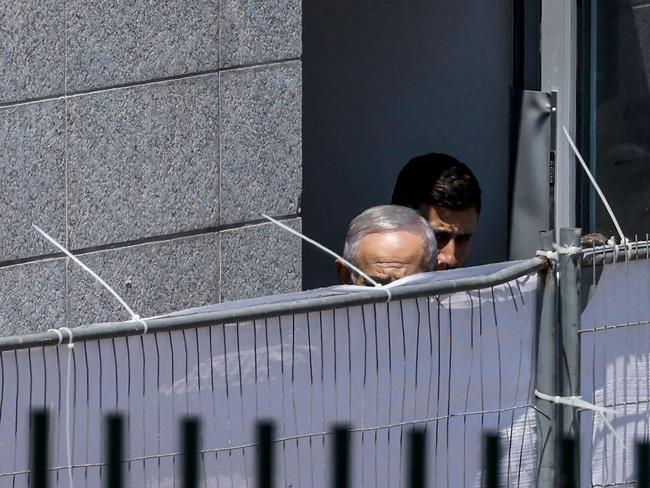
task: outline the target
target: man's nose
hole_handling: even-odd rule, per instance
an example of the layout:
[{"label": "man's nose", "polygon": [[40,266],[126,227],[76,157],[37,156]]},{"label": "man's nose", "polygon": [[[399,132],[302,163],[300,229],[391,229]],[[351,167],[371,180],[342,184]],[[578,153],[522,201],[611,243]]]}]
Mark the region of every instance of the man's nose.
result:
[{"label": "man's nose", "polygon": [[455,248],[455,244],[452,238],[445,246],[438,250],[437,259],[437,269],[441,270],[454,268],[457,267],[458,262],[456,257]]}]

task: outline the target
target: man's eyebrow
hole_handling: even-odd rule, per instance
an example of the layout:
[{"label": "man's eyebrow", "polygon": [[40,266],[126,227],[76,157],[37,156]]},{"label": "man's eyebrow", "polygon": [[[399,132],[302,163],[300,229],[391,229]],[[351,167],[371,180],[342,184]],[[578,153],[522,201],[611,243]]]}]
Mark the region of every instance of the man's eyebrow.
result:
[{"label": "man's eyebrow", "polygon": [[[385,276],[380,277],[378,276],[371,276],[369,275],[372,279],[378,283],[383,285],[389,283],[390,281],[390,279]],[[370,283],[369,286],[372,286]]]}]

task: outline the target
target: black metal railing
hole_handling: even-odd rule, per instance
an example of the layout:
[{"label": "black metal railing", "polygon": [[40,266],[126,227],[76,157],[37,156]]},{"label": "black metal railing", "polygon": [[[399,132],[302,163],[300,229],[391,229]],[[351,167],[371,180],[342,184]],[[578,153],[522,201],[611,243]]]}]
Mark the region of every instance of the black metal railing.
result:
[{"label": "black metal railing", "polygon": [[[106,418],[104,487],[109,488],[124,488],[124,418],[114,413]],[[49,416],[47,410],[32,411],[31,426],[31,441],[30,488],[48,488]],[[186,417],[181,422],[181,448],[180,479],[182,488],[198,488],[200,480],[200,421],[194,417]],[[274,424],[269,421],[260,421],[257,425],[257,445],[256,488],[272,488],[274,484]],[[350,472],[350,428],[346,425],[336,425],[332,430],[332,488],[347,488],[351,487]],[[412,488],[424,488],[427,484],[426,429],[415,428],[410,431],[408,444],[407,487]],[[500,444],[498,432],[485,432],[483,442],[483,456],[482,487],[493,488],[501,486],[500,471]],[[560,447],[559,472],[560,488],[571,488],[580,486],[576,478],[577,452],[574,439],[563,439]],[[630,483],[641,488],[650,488],[650,443],[643,441],[636,444],[636,482]]]}]

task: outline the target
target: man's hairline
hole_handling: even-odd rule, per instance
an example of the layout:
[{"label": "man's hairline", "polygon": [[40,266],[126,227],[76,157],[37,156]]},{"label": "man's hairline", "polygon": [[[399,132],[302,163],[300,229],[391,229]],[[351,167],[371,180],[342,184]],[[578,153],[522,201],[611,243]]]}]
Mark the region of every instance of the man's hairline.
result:
[{"label": "man's hairline", "polygon": [[366,237],[377,234],[395,233],[400,232],[410,234],[419,238],[426,254],[429,254],[428,261],[429,266],[433,261],[438,252],[437,247],[435,253],[428,245],[426,237],[422,233],[410,228],[400,228],[398,229],[378,229],[364,235],[359,239],[357,248],[354,256],[352,256],[352,264],[358,265],[358,256],[361,244]]}]

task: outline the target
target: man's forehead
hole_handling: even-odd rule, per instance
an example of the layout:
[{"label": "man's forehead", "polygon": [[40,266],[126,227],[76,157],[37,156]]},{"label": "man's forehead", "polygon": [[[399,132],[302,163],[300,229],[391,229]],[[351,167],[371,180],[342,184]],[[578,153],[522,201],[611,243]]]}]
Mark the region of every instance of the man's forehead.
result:
[{"label": "man's forehead", "polygon": [[365,272],[378,281],[387,278],[396,279],[406,275],[428,270],[428,261],[430,257],[423,238],[417,234],[407,231],[390,231],[368,234],[362,238],[357,253],[357,263]]},{"label": "man's forehead", "polygon": [[394,230],[392,231],[370,233],[363,237],[360,242],[359,250],[376,250],[389,251],[393,249],[400,250],[409,245],[414,246],[424,245],[424,240],[422,236],[407,230]]}]

